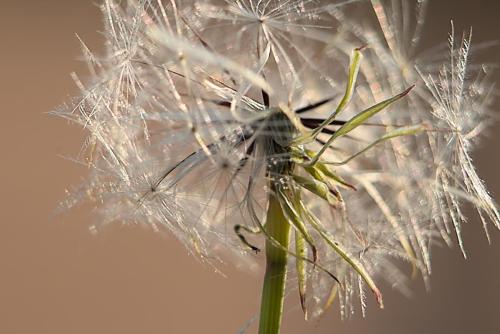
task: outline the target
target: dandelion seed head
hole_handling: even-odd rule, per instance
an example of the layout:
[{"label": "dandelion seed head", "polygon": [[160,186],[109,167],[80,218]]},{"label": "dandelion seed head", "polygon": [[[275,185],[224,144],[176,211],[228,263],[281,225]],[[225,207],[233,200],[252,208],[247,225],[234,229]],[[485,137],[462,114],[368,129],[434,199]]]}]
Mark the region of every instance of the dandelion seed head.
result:
[{"label": "dandelion seed head", "polygon": [[[490,225],[500,228],[500,213],[474,167],[470,153],[488,120],[493,87],[485,70],[471,67],[468,57],[471,46],[470,34],[457,42],[453,29],[450,35],[448,59],[416,55],[428,1],[335,1],[331,2],[288,0],[187,1],[133,0],[121,2],[105,0],[102,8],[105,25],[106,48],[103,55],[96,55],[82,42],[83,52],[88,61],[90,80],[74,78],[82,94],[71,107],[64,107],[55,113],[79,124],[89,132],[79,157],[90,169],[85,182],[71,193],[65,207],[87,200],[95,204],[98,218],[91,231],[98,231],[100,225],[116,222],[135,222],[173,233],[189,250],[208,263],[252,261],[268,239],[264,225],[270,196],[278,199],[294,233],[305,240],[304,257],[290,251],[291,262],[309,260],[305,272],[295,272],[296,281],[301,282],[307,277],[305,304],[313,316],[319,316],[336,300],[344,317],[359,309],[365,315],[367,293],[370,289],[382,306],[378,282],[384,281],[408,295],[408,275],[419,272],[427,284],[431,270],[431,247],[442,240],[450,245],[456,236],[465,256],[460,225],[466,221],[461,204],[469,201],[477,210],[486,231]],[[348,10],[353,6],[372,16],[374,24],[362,22]]]}]

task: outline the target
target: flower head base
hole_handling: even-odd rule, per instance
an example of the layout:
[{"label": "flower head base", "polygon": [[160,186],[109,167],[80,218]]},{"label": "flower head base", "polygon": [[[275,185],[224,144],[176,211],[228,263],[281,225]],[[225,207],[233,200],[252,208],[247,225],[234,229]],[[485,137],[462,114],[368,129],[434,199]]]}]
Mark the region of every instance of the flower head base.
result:
[{"label": "flower head base", "polygon": [[[466,81],[468,39],[456,51],[453,40],[451,63],[438,74],[424,70],[424,64],[416,70],[412,53],[399,50],[394,26],[387,19],[386,11],[392,9],[380,1],[358,5],[377,16],[382,26],[359,31],[343,10],[356,1],[339,1],[325,6],[315,1],[166,1],[140,0],[121,5],[109,0],[102,5],[106,19],[107,53],[100,61],[85,47],[94,80],[88,85],[81,84],[82,98],[74,109],[57,113],[83,125],[91,133],[86,144],[91,172],[82,194],[100,203],[101,221],[133,221],[169,229],[191,250],[209,262],[232,255],[247,259],[267,242],[286,252],[294,263],[303,310],[312,309],[317,316],[338,296],[343,314],[351,314],[354,297],[359,296],[364,311],[364,285],[370,287],[382,307],[381,293],[374,282],[384,279],[404,290],[404,275],[396,260],[404,259],[426,279],[431,272],[429,246],[441,238],[449,242],[453,224],[461,245],[460,224],[465,219],[458,204],[465,199],[477,208],[485,225],[491,221],[499,228],[500,215],[474,169],[469,154],[471,139],[477,135],[484,123],[489,95],[486,80]],[[276,202],[293,232],[292,245],[285,247],[266,229],[266,211]],[[417,1],[418,18],[410,45],[416,43],[422,23],[422,1]]]}]

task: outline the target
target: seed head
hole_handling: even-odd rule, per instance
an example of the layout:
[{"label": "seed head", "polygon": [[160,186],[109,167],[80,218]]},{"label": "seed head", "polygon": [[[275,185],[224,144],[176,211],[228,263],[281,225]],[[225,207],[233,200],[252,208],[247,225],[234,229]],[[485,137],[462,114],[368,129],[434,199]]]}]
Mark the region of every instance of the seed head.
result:
[{"label": "seed head", "polygon": [[[475,170],[469,153],[488,120],[492,87],[484,67],[473,73],[468,64],[470,35],[457,45],[452,30],[448,60],[415,56],[422,29],[427,1],[416,1],[412,9],[408,1],[378,1],[335,1],[328,4],[307,0],[165,1],[155,0],[104,1],[102,8],[105,21],[106,51],[97,57],[82,43],[92,78],[85,84],[76,79],[82,93],[74,107],[56,113],[80,124],[90,133],[83,150],[90,171],[85,183],[66,204],[88,199],[97,205],[99,225],[119,221],[135,222],[170,231],[194,253],[211,264],[236,257],[238,263],[255,257],[266,241],[273,242],[264,225],[270,198],[276,199],[293,229],[294,246],[286,250],[293,260],[302,306],[319,316],[338,297],[343,315],[352,314],[358,297],[364,313],[364,290],[367,285],[382,307],[382,297],[377,285],[382,279],[405,292],[407,276],[399,263],[405,261],[427,281],[431,271],[430,246],[441,240],[450,243],[455,233],[465,255],[459,226],[466,220],[460,205],[467,201],[476,208],[485,227],[490,223],[500,228],[500,214]],[[369,14],[378,19],[375,26],[361,20]]]}]

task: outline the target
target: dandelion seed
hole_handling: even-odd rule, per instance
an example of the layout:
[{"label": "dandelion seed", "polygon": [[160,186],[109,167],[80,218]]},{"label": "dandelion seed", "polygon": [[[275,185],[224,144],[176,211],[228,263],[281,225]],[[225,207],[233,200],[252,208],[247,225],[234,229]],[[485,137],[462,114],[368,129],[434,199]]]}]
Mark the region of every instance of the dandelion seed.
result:
[{"label": "dandelion seed", "polygon": [[[427,1],[416,1],[414,9],[408,1],[337,1],[324,5],[316,1],[300,0],[174,1],[147,0],[119,2],[106,0],[102,6],[106,28],[106,53],[99,58],[83,45],[93,79],[87,83],[76,81],[83,94],[74,106],[55,113],[84,126],[90,135],[83,148],[90,171],[87,180],[68,203],[88,199],[98,204],[99,222],[131,221],[170,231],[201,259],[214,265],[235,257],[240,264],[265,252],[267,263],[261,311],[261,333],[278,333],[287,273],[296,276],[299,300],[306,317],[318,317],[338,299],[342,316],[353,314],[357,299],[364,316],[368,290],[383,307],[379,283],[384,280],[406,293],[406,273],[397,264],[408,262],[413,278],[419,271],[427,284],[431,270],[430,248],[438,239],[451,243],[450,233],[455,232],[465,256],[460,226],[466,219],[460,205],[466,200],[477,209],[486,231],[489,223],[500,229],[499,210],[475,171],[469,151],[486,123],[492,89],[484,70],[474,79],[468,68],[470,37],[466,35],[457,49],[453,29],[450,37],[451,59],[435,72],[436,59],[415,58]],[[378,19],[379,25],[360,29],[346,9],[354,3]]]}]

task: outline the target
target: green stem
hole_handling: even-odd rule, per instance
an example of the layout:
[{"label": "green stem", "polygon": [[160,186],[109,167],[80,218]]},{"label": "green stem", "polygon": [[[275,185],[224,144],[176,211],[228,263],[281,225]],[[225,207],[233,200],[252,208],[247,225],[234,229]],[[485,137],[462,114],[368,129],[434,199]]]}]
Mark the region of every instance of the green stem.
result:
[{"label": "green stem", "polygon": [[279,334],[282,315],[287,269],[287,253],[284,249],[288,249],[289,244],[290,226],[285,217],[279,202],[273,195],[271,195],[265,228],[268,236],[281,244],[284,248],[276,247],[271,240],[266,240],[266,270],[262,294],[260,319],[259,334]]}]

